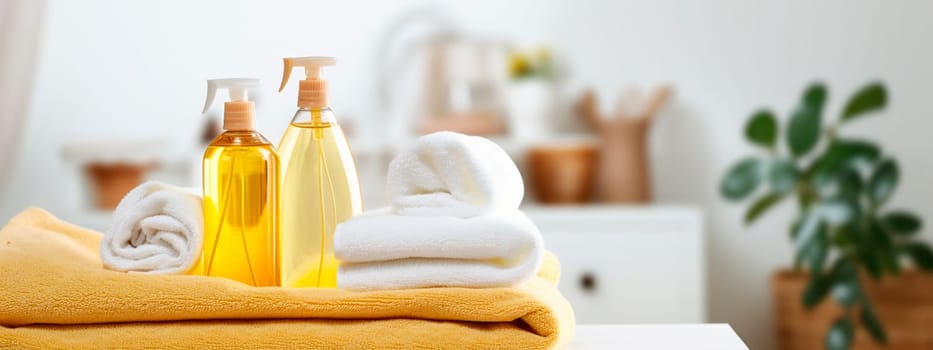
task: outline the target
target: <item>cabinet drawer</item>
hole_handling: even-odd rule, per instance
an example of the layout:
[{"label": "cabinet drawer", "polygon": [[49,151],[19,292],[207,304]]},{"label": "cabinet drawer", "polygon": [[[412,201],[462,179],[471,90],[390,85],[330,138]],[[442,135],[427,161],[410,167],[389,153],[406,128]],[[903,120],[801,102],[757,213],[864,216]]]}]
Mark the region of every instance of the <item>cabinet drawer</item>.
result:
[{"label": "cabinet drawer", "polygon": [[579,323],[701,323],[705,321],[705,295],[704,291],[702,241],[698,211],[674,211],[660,216],[656,211],[639,215],[629,215],[633,209],[573,213],[568,207],[568,213],[536,212],[529,213],[543,233],[546,247],[560,258],[562,269],[559,289],[573,306]]}]

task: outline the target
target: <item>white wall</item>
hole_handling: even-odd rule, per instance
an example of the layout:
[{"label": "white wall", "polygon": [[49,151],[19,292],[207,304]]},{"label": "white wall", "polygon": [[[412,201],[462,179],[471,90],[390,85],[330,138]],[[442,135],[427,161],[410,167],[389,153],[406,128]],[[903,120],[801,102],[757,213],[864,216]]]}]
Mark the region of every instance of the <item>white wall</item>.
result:
[{"label": "white wall", "polygon": [[[805,84],[815,78],[825,79],[832,89],[830,111],[839,111],[842,96],[869,79],[884,78],[891,92],[891,107],[882,117],[860,121],[849,131],[881,140],[902,163],[902,184],[893,204],[913,208],[933,224],[933,164],[928,153],[933,147],[933,103],[928,86],[933,79],[933,45],[929,16],[933,11],[932,2],[826,1],[768,1],[643,2],[528,1],[451,1],[438,5],[461,19],[464,26],[477,33],[504,36],[526,44],[544,43],[567,55],[572,69],[571,91],[592,84],[606,103],[627,83],[672,82],[677,90],[676,102],[662,114],[653,136],[656,197],[661,201],[699,203],[707,212],[709,236],[709,321],[731,323],[753,349],[770,349],[773,341],[768,280],[773,270],[791,261],[786,229],[792,209],[786,206],[747,231],[740,225],[742,208],[722,203],[717,194],[718,178],[731,161],[752,151],[740,138],[741,126],[749,112],[765,103],[785,113]],[[10,181],[3,190],[0,217],[4,220],[31,203],[55,211],[64,209],[60,199],[68,190],[58,181],[63,169],[56,149],[60,141],[111,135],[117,130],[122,137],[165,137],[180,143],[194,138],[206,78],[234,75],[260,76],[268,88],[259,105],[259,127],[271,140],[278,140],[293,110],[294,93],[271,93],[280,76],[281,56],[330,53],[340,58],[339,68],[329,73],[333,88],[332,101],[342,115],[377,125],[380,121],[373,84],[376,37],[392,16],[422,3],[411,1],[323,2],[183,2],[51,1],[29,116]]]}]

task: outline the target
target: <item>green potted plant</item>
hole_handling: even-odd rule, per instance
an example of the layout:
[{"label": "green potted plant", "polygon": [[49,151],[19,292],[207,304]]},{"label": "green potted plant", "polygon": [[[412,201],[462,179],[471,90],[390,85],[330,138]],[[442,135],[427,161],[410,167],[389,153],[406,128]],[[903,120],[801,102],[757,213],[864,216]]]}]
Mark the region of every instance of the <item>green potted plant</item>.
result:
[{"label": "green potted plant", "polygon": [[[746,139],[759,148],[759,152],[741,159],[728,170],[720,184],[721,195],[730,202],[754,197],[745,214],[745,223],[750,224],[783,200],[794,200],[798,209],[796,217],[789,225],[789,233],[795,252],[793,272],[777,273],[774,280],[779,338],[783,349],[818,348],[821,342],[829,349],[869,348],[885,343],[891,348],[933,348],[933,341],[929,335],[913,336],[914,330],[886,331],[885,322],[891,319],[892,327],[915,328],[926,334],[930,333],[933,310],[933,283],[930,276],[916,271],[933,272],[933,249],[916,238],[922,227],[922,219],[907,210],[887,208],[886,204],[898,184],[900,169],[897,161],[873,141],[847,136],[843,132],[846,125],[884,109],[888,101],[885,85],[875,82],[863,86],[850,97],[837,118],[824,122],[823,116],[829,92],[823,83],[814,83],[808,86],[782,127],[771,110],[762,108],[751,115],[744,129]],[[921,285],[928,289],[919,299],[902,297]],[[917,269],[902,272],[902,263],[909,259]],[[800,299],[787,302],[788,290],[797,291]],[[820,335],[816,338],[800,335],[808,331]],[[907,307],[902,307],[904,302],[927,304]],[[892,302],[901,302],[901,308],[889,307]],[[796,283],[800,288],[784,287]],[[783,133],[784,146],[779,143]]]}]

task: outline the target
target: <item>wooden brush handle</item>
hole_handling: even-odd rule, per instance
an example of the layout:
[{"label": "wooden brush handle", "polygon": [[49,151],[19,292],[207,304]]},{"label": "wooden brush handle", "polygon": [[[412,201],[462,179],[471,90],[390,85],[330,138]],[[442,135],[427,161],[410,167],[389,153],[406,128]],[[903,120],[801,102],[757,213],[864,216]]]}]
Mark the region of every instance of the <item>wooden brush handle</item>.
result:
[{"label": "wooden brush handle", "polygon": [[668,100],[672,93],[672,88],[668,86],[663,86],[655,90],[650,100],[645,109],[642,113],[641,118],[649,119],[653,119],[657,113],[663,106]]},{"label": "wooden brush handle", "polygon": [[598,132],[603,126],[603,119],[600,114],[595,94],[592,89],[586,89],[574,107],[578,113],[583,119],[593,130]]}]

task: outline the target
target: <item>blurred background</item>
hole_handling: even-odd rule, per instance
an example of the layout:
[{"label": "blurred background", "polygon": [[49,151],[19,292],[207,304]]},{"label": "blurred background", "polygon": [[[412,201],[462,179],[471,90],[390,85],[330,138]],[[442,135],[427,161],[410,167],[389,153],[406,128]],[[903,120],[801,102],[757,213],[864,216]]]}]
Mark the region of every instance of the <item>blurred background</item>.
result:
[{"label": "blurred background", "polygon": [[[335,55],[339,64],[323,71],[331,87],[330,100],[355,152],[367,210],[384,206],[383,171],[394,152],[418,135],[439,129],[490,136],[518,161],[527,182],[526,207],[565,266],[561,288],[574,305],[580,323],[730,323],[752,349],[776,349],[782,336],[771,276],[793,264],[795,253],[787,233],[797,210],[793,200],[782,201],[752,225],[743,225],[746,206],[725,201],[720,193],[720,178],[744,155],[767,153],[745,141],[746,120],[759,107],[772,107],[782,129],[806,85],[818,80],[829,89],[822,124],[833,124],[850,95],[868,82],[881,81],[887,89],[887,107],[879,115],[849,123],[845,135],[873,140],[900,164],[899,190],[888,200],[889,206],[909,208],[920,218],[933,218],[933,137],[931,85],[933,78],[932,2],[921,1],[559,1],[126,1],[0,0],[0,217],[4,222],[27,206],[40,206],[67,220],[100,230],[107,229],[108,209],[130,187],[147,178],[198,187],[202,150],[215,134],[223,108],[218,104],[202,115],[206,78],[261,77],[264,86],[256,91],[258,130],[277,145],[296,108],[296,83],[276,93],[282,72],[282,56]],[[931,230],[922,230],[917,239],[930,241]]]}]

